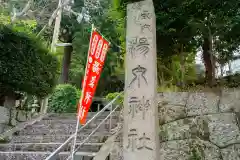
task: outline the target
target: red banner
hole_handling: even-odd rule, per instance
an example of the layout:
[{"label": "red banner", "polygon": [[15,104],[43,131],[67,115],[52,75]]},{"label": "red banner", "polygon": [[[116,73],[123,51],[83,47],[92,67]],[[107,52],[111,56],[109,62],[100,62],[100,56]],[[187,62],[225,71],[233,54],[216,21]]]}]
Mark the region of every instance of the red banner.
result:
[{"label": "red banner", "polygon": [[85,124],[86,118],[94,96],[99,79],[103,68],[106,56],[109,46],[109,42],[102,37],[97,31],[93,31],[92,34],[90,41],[90,44],[87,63],[86,68],[87,66],[86,71],[83,83],[83,92],[81,96],[82,96],[78,104],[78,116],[80,116],[80,122],[81,124]]}]

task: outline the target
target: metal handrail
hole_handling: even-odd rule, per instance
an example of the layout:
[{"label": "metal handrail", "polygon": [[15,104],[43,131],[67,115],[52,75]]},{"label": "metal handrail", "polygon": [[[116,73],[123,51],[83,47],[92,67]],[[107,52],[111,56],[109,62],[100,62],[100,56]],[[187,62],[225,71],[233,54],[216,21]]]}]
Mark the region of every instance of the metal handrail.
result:
[{"label": "metal handrail", "polygon": [[[91,132],[87,138],[85,138],[85,140],[81,143],[79,145],[74,151],[73,154],[75,154],[82,146],[83,145],[89,140],[89,139],[99,128],[111,115],[113,113],[117,110],[116,109],[120,107],[120,105],[117,105],[108,115],[106,118],[101,121],[101,123],[99,123],[99,125]],[[66,159],[69,160],[70,160],[71,156],[70,156]]]},{"label": "metal handrail", "polygon": [[[100,111],[95,115],[88,121],[87,122],[85,125],[78,129],[78,132],[82,130],[87,126],[94,120],[102,113],[107,109],[112,106],[112,104],[125,92],[122,92],[119,94],[110,102]],[[55,157],[60,153],[63,148],[64,147],[70,143],[73,138],[74,138],[75,134],[72,134],[68,139],[53,152],[44,160],[54,160]],[[112,112],[107,116],[108,118],[112,113]],[[115,111],[117,107],[112,111]]]},{"label": "metal handrail", "polygon": [[28,126],[30,126],[46,117],[50,116],[52,114],[40,114],[39,116],[32,119],[28,121],[24,122],[21,123],[16,126],[15,127],[8,130],[0,134],[0,140],[3,140],[11,135],[16,132],[24,129]]}]

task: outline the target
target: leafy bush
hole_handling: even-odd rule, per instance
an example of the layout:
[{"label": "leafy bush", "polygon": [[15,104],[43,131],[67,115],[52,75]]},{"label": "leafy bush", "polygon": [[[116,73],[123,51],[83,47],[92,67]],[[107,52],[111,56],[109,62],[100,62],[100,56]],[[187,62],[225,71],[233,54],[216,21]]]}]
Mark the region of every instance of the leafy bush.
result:
[{"label": "leafy bush", "polygon": [[76,87],[69,84],[62,84],[55,87],[54,92],[53,92],[49,99],[49,112],[62,113],[72,113],[77,111],[77,103],[80,97],[81,93],[81,91],[76,88]]},{"label": "leafy bush", "polygon": [[3,94],[11,94],[17,91],[21,92],[25,92],[31,95],[35,95],[39,97],[44,97],[51,93],[54,87],[57,76],[57,71],[59,64],[57,60],[43,44],[36,36],[31,34],[20,31],[14,27],[4,25],[0,25],[0,62],[0,89]]},{"label": "leafy bush", "polygon": [[189,156],[189,160],[201,160],[202,158],[198,150],[199,149],[193,148],[192,147],[190,158]]},{"label": "leafy bush", "polygon": [[[115,93],[109,93],[106,97],[105,96],[106,100],[110,101],[114,99],[115,97],[116,99],[116,95],[117,96],[121,93],[117,92],[113,92]],[[124,95],[122,94],[116,101],[117,104],[121,104],[122,106],[124,99]]]}]

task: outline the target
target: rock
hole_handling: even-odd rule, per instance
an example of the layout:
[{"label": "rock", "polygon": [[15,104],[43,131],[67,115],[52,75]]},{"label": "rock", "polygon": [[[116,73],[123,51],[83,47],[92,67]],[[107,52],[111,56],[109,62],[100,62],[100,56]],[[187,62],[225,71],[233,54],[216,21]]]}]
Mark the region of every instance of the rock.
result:
[{"label": "rock", "polygon": [[222,95],[219,106],[221,112],[230,112],[228,111],[240,112],[240,90],[238,89],[223,89],[222,94]]},{"label": "rock", "polygon": [[0,106],[0,133],[3,133],[6,129],[8,123],[9,117],[8,115],[9,113],[8,109],[2,106]]},{"label": "rock", "polygon": [[212,144],[206,141],[191,139],[187,140],[185,140],[173,141],[165,142],[160,144],[160,159],[163,160],[182,160],[197,159],[196,157],[200,158],[202,160],[221,160],[220,157],[220,152],[218,148]]},{"label": "rock", "polygon": [[110,159],[113,160],[123,160],[123,156],[122,143],[120,142],[115,142],[115,143],[112,150],[110,154]]},{"label": "rock", "polygon": [[238,142],[240,143],[240,131],[238,126],[237,125],[235,114],[231,113],[224,113],[220,114],[210,115],[208,116],[209,122],[209,124],[208,124],[210,132],[210,140],[215,144],[221,147],[222,147]]},{"label": "rock", "polygon": [[240,90],[236,89],[232,90],[228,90],[224,89],[221,96],[213,93],[191,93],[187,99],[186,93],[163,93],[158,95],[159,101],[158,105],[159,111],[160,133],[160,142],[161,146],[160,153],[160,160],[194,160],[198,159],[205,160],[240,160]]},{"label": "rock", "polygon": [[185,108],[184,106],[180,106],[168,104],[161,104],[163,105],[159,106],[159,121],[160,125],[176,120],[183,118],[187,116],[185,112]]},{"label": "rock", "polygon": [[165,93],[160,93],[157,95],[157,99],[159,103],[165,103],[173,105],[183,106],[187,104],[186,103],[188,99],[189,93],[185,92],[163,92]]},{"label": "rock", "polygon": [[198,117],[194,118],[187,118],[176,121],[160,126],[160,142],[163,141],[181,140],[189,138],[199,138],[203,140],[209,140],[209,132],[208,123],[205,117]]},{"label": "rock", "polygon": [[232,145],[226,148],[221,150],[222,155],[223,159],[224,160],[240,160],[240,144],[234,144],[236,145]]},{"label": "rock", "polygon": [[190,116],[194,116],[208,114],[217,113],[218,111],[218,104],[220,97],[213,93],[209,92],[210,93],[191,93],[188,99],[186,107],[187,107],[187,115]]},{"label": "rock", "polygon": [[179,140],[187,138],[188,138],[192,137],[190,135],[190,126],[189,124],[185,124],[184,121],[185,120],[178,120],[180,121],[175,121],[171,123],[164,125],[160,127],[160,142],[164,141]]}]

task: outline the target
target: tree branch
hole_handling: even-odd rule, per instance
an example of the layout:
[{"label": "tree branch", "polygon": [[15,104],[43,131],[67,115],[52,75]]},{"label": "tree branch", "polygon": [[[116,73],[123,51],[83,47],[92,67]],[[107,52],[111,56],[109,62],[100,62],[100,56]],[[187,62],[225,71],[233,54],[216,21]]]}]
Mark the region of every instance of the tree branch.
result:
[{"label": "tree branch", "polygon": [[13,10],[13,17],[11,18],[13,23],[14,22],[15,22],[17,18],[23,16],[30,8],[32,4],[33,0],[29,0],[27,4],[25,6],[22,11],[17,13],[15,7]]},{"label": "tree branch", "polygon": [[66,0],[65,3],[58,5],[57,9],[54,11],[50,18],[48,22],[48,24],[47,24],[42,28],[42,30],[36,35],[39,36],[44,32],[44,31],[47,27],[47,25],[49,25],[48,26],[49,28],[52,24],[54,20],[57,16],[57,14],[59,10],[64,8],[64,6],[68,5],[69,1],[70,0]]}]

